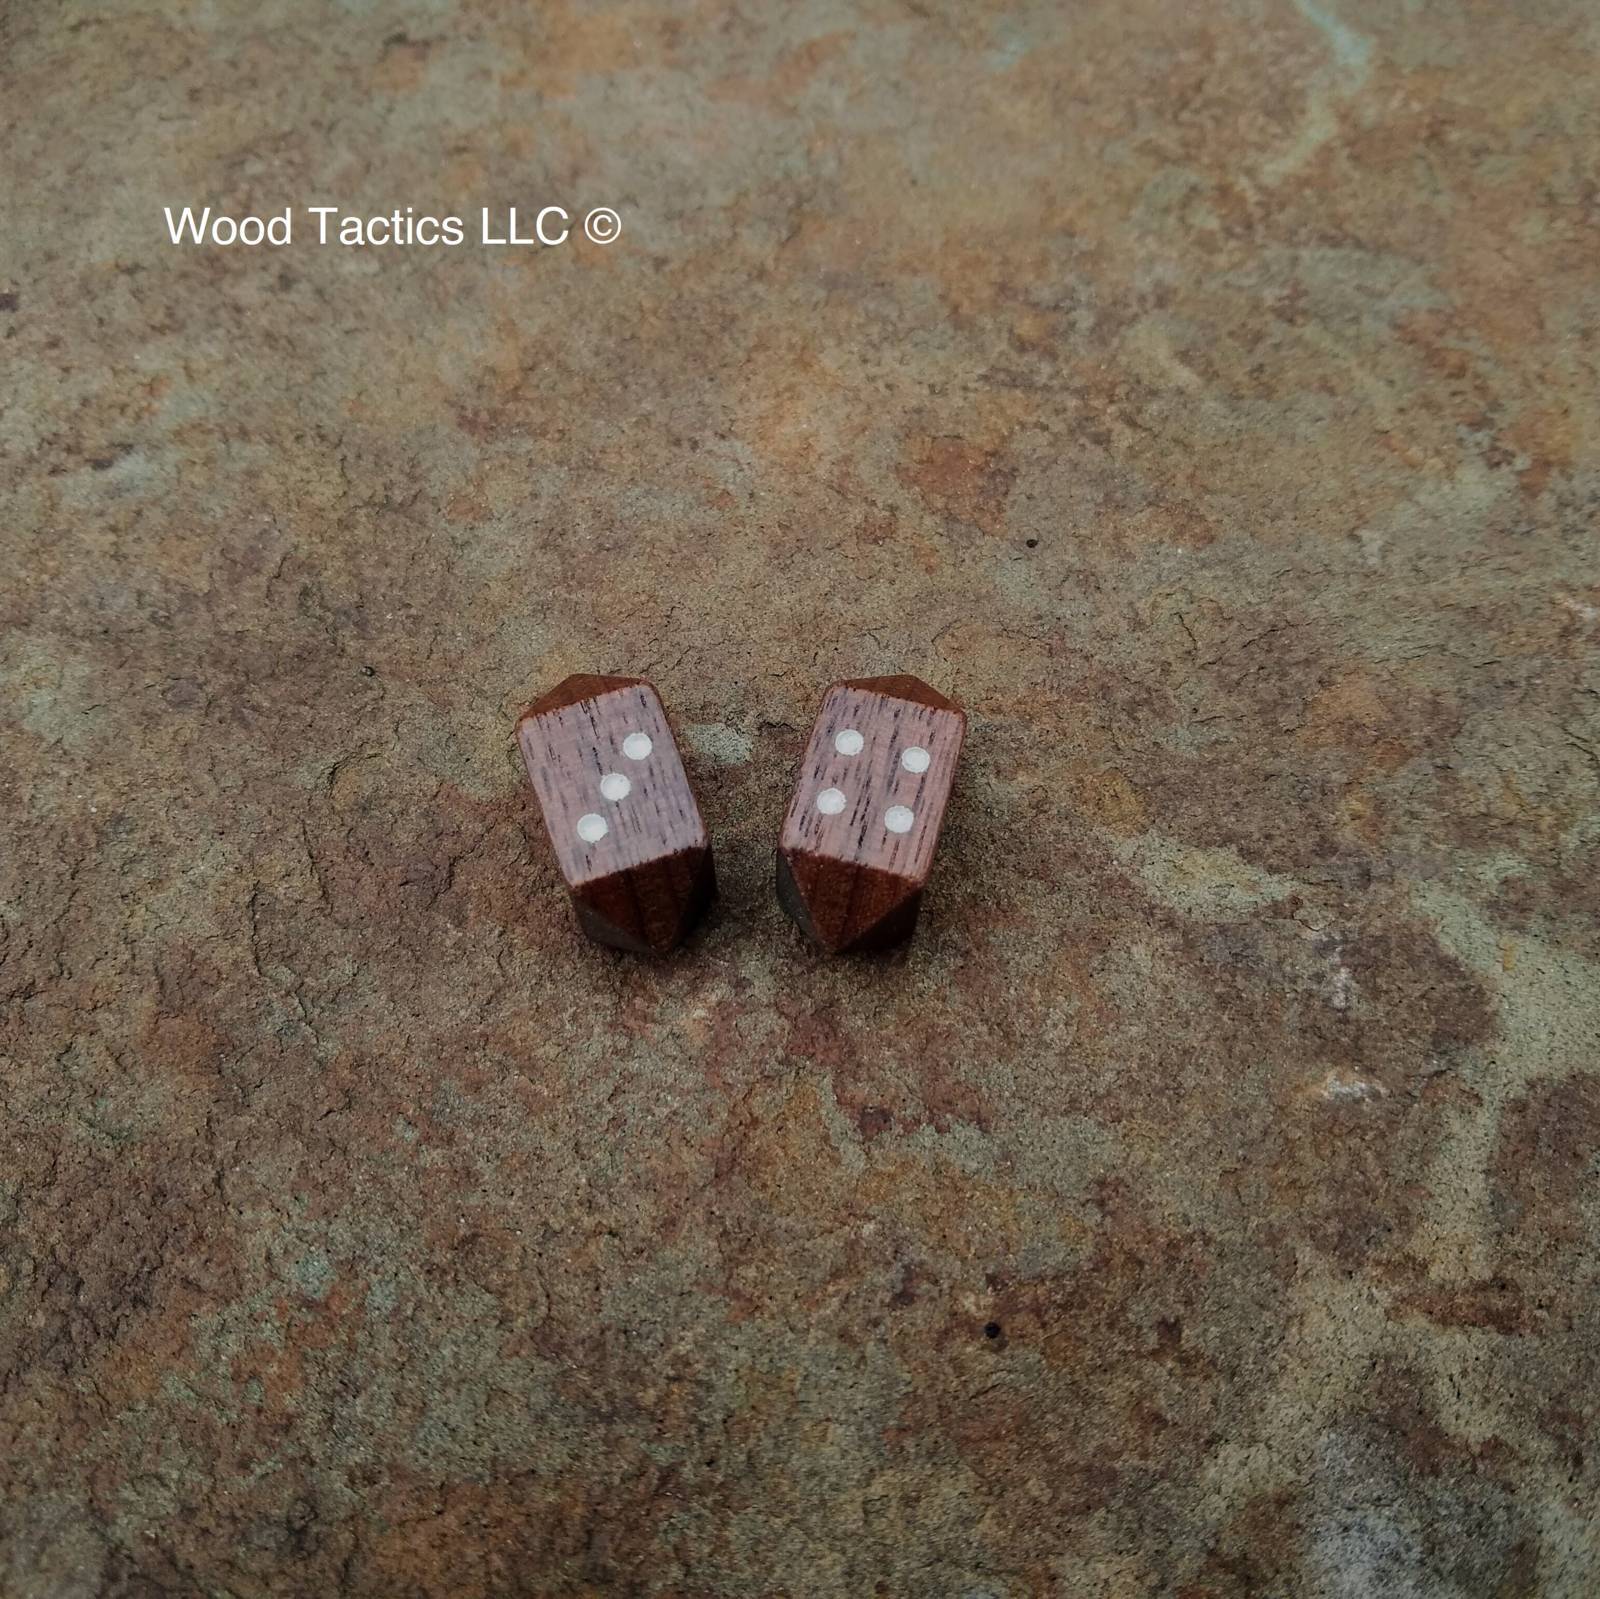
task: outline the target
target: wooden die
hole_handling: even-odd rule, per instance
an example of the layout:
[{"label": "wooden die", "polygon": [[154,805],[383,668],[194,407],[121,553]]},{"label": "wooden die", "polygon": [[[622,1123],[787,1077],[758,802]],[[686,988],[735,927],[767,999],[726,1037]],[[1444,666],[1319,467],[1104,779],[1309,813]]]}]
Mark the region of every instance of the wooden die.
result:
[{"label": "wooden die", "polygon": [[665,953],[681,941],[715,896],[716,887],[708,836],[659,695],[649,682],[634,677],[572,675],[521,713],[516,736],[561,870],[585,933],[598,942],[638,953]]},{"label": "wooden die", "polygon": [[832,953],[881,949],[902,941],[912,933],[930,870],[964,735],[966,717],[957,705],[915,677],[902,675],[837,682],[827,691],[801,764],[776,856],[779,901],[805,932]]}]

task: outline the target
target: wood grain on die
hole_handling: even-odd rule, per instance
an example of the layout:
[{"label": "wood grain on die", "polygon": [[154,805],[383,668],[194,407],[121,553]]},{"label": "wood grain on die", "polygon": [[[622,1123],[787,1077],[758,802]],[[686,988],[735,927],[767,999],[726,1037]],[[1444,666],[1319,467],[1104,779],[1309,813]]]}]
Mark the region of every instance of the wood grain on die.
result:
[{"label": "wood grain on die", "polygon": [[517,725],[518,742],[561,870],[585,931],[599,942],[639,952],[665,953],[682,939],[715,895],[715,881],[707,833],[659,694],[643,679],[580,674],[568,678],[524,711]]},{"label": "wood grain on die", "polygon": [[838,682],[827,691],[802,761],[778,845],[778,898],[809,936],[833,952],[889,947],[911,934],[929,875],[964,736],[965,718],[958,706],[917,678],[900,675]]}]

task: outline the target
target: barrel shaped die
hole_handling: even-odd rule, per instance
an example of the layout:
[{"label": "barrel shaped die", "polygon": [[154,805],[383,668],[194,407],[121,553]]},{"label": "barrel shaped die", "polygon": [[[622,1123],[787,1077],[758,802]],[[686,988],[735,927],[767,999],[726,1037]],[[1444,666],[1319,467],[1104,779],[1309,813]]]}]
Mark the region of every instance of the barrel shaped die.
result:
[{"label": "barrel shaped die", "polygon": [[915,677],[901,675],[838,682],[827,691],[802,761],[777,851],[777,886],[780,902],[808,935],[831,953],[880,949],[902,941],[913,931],[929,875],[965,732],[965,716],[956,704]]},{"label": "barrel shaped die", "polygon": [[597,942],[640,953],[663,953],[678,945],[716,895],[709,839],[662,702],[654,687],[643,679],[579,674],[568,678],[525,710],[517,723],[517,739],[561,871],[584,929]]}]

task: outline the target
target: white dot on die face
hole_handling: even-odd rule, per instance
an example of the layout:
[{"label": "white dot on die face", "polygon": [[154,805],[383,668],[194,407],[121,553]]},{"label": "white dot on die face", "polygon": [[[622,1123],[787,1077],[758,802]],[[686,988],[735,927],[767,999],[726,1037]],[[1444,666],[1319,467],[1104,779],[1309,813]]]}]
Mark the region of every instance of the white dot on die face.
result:
[{"label": "white dot on die face", "polygon": [[885,813],[884,822],[887,829],[892,833],[903,834],[910,830],[914,822],[914,813],[910,808],[903,806],[893,806]]},{"label": "white dot on die face", "polygon": [[819,794],[816,801],[817,809],[825,815],[834,815],[844,811],[847,797],[838,788],[828,788]]},{"label": "white dot on die face", "polygon": [[864,747],[864,737],[860,732],[852,729],[846,729],[837,733],[834,742],[835,748],[838,753],[848,756],[858,755]]},{"label": "white dot on die face", "polygon": [[609,827],[605,818],[595,813],[590,813],[580,817],[577,823],[577,834],[586,843],[596,843],[608,833]]},{"label": "white dot on die face", "polygon": [[627,777],[619,773],[609,773],[601,778],[600,789],[603,797],[609,801],[619,801],[627,797],[631,790],[631,782]]},{"label": "white dot on die face", "polygon": [[623,742],[623,752],[628,759],[636,761],[642,760],[649,756],[653,747],[652,741],[646,733],[634,732],[626,736]]},{"label": "white dot on die face", "polygon": [[916,746],[910,746],[901,755],[901,766],[910,772],[919,774],[927,771],[932,758],[926,749]]}]

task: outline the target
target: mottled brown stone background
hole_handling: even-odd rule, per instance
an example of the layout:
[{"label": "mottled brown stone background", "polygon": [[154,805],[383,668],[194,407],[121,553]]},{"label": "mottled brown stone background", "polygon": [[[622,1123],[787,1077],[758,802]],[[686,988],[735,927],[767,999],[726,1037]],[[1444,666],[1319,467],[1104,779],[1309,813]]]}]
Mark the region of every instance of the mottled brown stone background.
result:
[{"label": "mottled brown stone background", "polygon": [[[0,1593],[11,1596],[593,1596],[1584,1599],[1600,1590],[1600,888],[1600,373],[1600,10],[1582,0],[824,3],[9,4],[0,5],[0,414],[5,848],[0,863]],[[648,674],[674,710],[719,851],[722,908],[680,957],[650,966],[578,940],[510,739],[519,704],[577,669]],[[770,895],[771,847],[819,691],[830,679],[909,670],[960,697],[973,725],[920,939],[888,962],[828,964],[801,945]],[[456,210],[617,207],[623,239],[540,251],[316,248],[302,206]],[[295,212],[301,236],[280,252],[172,247],[166,203]]]}]

